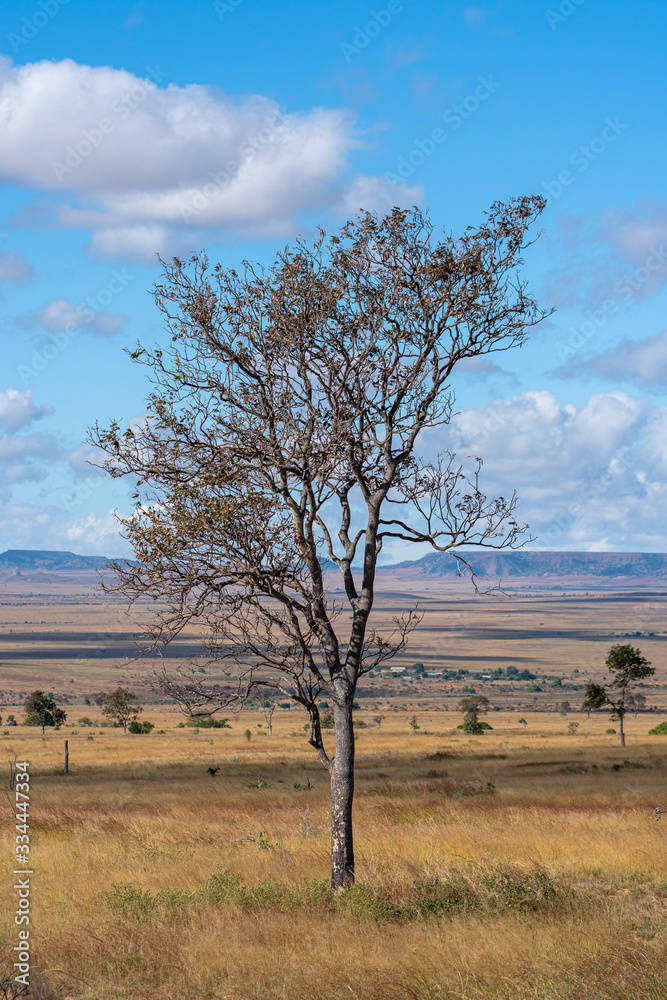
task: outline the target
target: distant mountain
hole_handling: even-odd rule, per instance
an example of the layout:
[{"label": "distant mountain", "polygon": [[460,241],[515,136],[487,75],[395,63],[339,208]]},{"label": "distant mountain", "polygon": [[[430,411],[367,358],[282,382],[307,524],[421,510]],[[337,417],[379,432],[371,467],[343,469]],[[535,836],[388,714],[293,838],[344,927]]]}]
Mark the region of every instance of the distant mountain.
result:
[{"label": "distant mountain", "polygon": [[[461,555],[469,561],[477,575],[494,579],[516,577],[598,577],[667,578],[667,553],[616,553],[526,551],[460,551]],[[427,555],[418,560],[403,562],[381,568],[388,571],[402,570],[410,572],[410,576],[452,577],[457,575],[457,562],[450,554],[436,552]]]},{"label": "distant mountain", "polygon": [[[469,551],[460,552],[472,565],[478,576],[496,580],[516,577],[533,578],[548,577],[565,578],[570,577],[667,579],[667,553],[605,553],[529,551]],[[107,557],[78,555],[70,552],[29,550],[8,550],[0,555],[0,569],[25,571],[88,570],[104,568],[111,560]],[[397,575],[414,580],[430,577],[445,578],[457,576],[457,562],[450,554],[434,552],[416,560],[379,567],[379,574]],[[324,569],[335,569],[334,564],[328,563]]]},{"label": "distant mountain", "polygon": [[98,556],[84,556],[65,551],[15,550],[8,550],[0,555],[0,569],[15,569],[28,571],[41,570],[74,570],[97,569],[104,567],[110,562],[109,558]]}]

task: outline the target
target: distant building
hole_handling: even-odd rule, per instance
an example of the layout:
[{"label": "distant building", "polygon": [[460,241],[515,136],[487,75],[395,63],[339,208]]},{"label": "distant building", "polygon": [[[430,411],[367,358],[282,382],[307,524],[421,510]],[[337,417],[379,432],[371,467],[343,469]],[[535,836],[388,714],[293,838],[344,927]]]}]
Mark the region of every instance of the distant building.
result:
[{"label": "distant building", "polygon": [[405,672],[406,668],[405,666],[399,666],[397,667],[395,666],[390,668],[390,672],[397,673]]}]

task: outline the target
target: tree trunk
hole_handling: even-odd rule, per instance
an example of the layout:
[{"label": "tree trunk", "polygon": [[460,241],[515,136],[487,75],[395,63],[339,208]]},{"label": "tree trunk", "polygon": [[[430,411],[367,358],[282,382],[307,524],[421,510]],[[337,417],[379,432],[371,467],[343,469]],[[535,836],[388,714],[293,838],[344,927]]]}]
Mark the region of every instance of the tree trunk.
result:
[{"label": "tree trunk", "polygon": [[624,721],[624,713],[619,713],[619,725],[621,741],[621,747],[625,747]]},{"label": "tree trunk", "polygon": [[68,774],[68,740],[65,740],[65,751],[64,770],[64,774]]},{"label": "tree trunk", "polygon": [[354,883],[354,862],[352,816],[352,809],[354,789],[354,736],[352,720],[352,695],[342,707],[334,701],[335,747],[335,756],[331,773],[331,826],[332,848],[332,887],[335,892],[339,893],[348,888]]}]

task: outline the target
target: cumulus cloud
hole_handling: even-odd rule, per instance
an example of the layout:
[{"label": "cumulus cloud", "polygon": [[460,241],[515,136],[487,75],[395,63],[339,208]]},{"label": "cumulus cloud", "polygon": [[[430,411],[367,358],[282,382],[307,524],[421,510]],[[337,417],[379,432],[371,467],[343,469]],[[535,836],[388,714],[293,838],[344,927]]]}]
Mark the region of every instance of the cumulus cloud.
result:
[{"label": "cumulus cloud", "polygon": [[116,520],[111,510],[100,516],[89,514],[74,516],[65,509],[51,504],[11,501],[0,506],[0,550],[7,548],[21,548],[67,550],[74,550],[87,555],[121,556],[129,554],[126,542],[121,538]]},{"label": "cumulus cloud", "polygon": [[0,391],[0,425],[10,432],[14,432],[38,420],[55,412],[53,407],[47,404],[38,407],[33,403],[32,390],[28,389],[23,391],[10,388],[5,391]]},{"label": "cumulus cloud", "polygon": [[19,323],[25,327],[41,326],[46,332],[53,333],[61,331],[83,331],[102,336],[110,336],[120,332],[127,322],[127,317],[123,314],[113,314],[99,308],[95,310],[82,304],[75,305],[68,302],[63,296],[49,302],[43,307],[35,311]]},{"label": "cumulus cloud", "polygon": [[579,378],[586,375],[600,377],[617,382],[632,382],[643,388],[667,385],[667,331],[663,331],[657,335],[639,340],[623,340],[614,349],[583,360],[570,361],[556,370],[554,374],[562,378]]},{"label": "cumulus cloud", "polygon": [[154,260],[155,251],[167,252],[178,243],[198,241],[203,230],[259,236],[290,233],[305,212],[345,214],[358,209],[383,210],[395,204],[407,206],[420,199],[421,189],[389,184],[385,178],[354,176],[347,158],[357,144],[350,116],[342,110],[317,108],[305,112],[283,114],[276,102],[259,95],[234,98],[208,86],[161,84],[165,75],[158,70],[150,71],[159,82],[121,70],[80,65],[71,60],[14,66],[6,59],[0,60],[0,123],[4,137],[0,177],[58,193],[51,210],[58,224],[91,229],[93,247],[104,256]]},{"label": "cumulus cloud", "polygon": [[666,546],[663,512],[667,503],[667,408],[655,407],[624,392],[593,393],[583,406],[562,403],[550,392],[531,391],[463,411],[454,417],[450,426],[428,434],[429,448],[454,450],[465,462],[465,455],[483,457],[483,489],[506,497],[516,490],[520,498],[520,518],[530,524],[538,547],[594,550],[600,548],[665,550]]},{"label": "cumulus cloud", "polygon": [[35,276],[35,271],[32,265],[28,264],[22,256],[14,252],[0,252],[0,284],[5,283],[24,283],[33,280]]}]

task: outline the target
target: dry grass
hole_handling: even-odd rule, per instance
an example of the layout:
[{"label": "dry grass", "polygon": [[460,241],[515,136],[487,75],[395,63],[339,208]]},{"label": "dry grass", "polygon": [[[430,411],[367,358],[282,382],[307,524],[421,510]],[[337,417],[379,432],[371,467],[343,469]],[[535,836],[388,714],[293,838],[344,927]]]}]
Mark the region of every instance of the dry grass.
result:
[{"label": "dry grass", "polygon": [[[403,714],[390,715],[379,729],[359,730],[356,819],[359,895],[352,904],[333,905],[320,885],[305,887],[304,879],[327,880],[329,862],[327,780],[300,732],[302,716],[283,712],[271,737],[258,735],[261,716],[244,715],[229,732],[178,730],[174,714],[154,713],[152,719],[165,733],[125,738],[118,730],[69,731],[71,775],[60,775],[64,733],[12,732],[0,745],[32,760],[33,902],[35,961],[47,974],[55,998],[180,1000],[278,998],[286,1000],[350,998],[608,1000],[667,996],[665,913],[667,894],[667,821],[655,822],[653,807],[667,807],[663,742],[646,736],[647,723],[639,719],[623,752],[599,720],[583,721],[578,737],[564,736],[564,721],[529,715],[527,733],[505,717],[493,716],[494,732],[480,737],[410,734]],[[464,886],[471,904],[431,914],[414,906],[417,899],[455,883]],[[201,887],[220,870],[238,874],[249,891],[214,901]],[[141,906],[118,906],[124,890],[113,887],[130,884],[150,900],[163,889],[173,890],[167,902]],[[537,871],[556,891],[543,899],[511,889]],[[442,715],[422,713],[421,728],[434,733],[443,723]],[[0,888],[3,912],[15,908],[10,878]],[[488,887],[498,876],[510,879],[510,890],[499,892]],[[9,853],[14,831],[5,826],[2,847]],[[221,767],[215,778],[205,773],[209,764]],[[254,733],[250,744],[242,736],[246,726]]]}]

